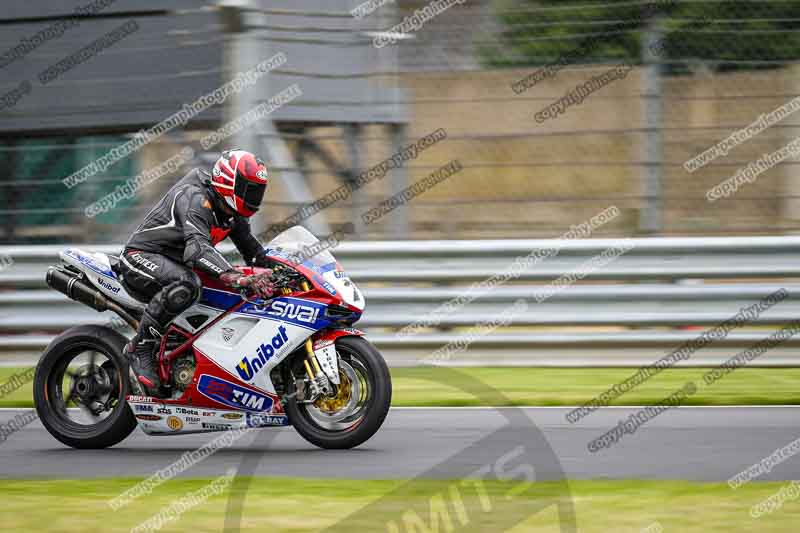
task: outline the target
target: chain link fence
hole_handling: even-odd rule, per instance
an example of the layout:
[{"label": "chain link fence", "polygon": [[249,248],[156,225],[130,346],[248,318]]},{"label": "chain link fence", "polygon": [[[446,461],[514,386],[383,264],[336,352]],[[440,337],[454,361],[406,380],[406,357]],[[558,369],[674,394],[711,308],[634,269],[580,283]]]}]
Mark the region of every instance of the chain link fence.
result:
[{"label": "chain link fence", "polygon": [[[407,163],[405,184],[387,177],[365,186],[362,196],[353,195],[318,214],[336,228],[405,187],[414,183],[456,158],[464,169],[404,205],[408,222],[399,236],[389,217],[373,223],[357,238],[493,238],[554,237],[613,205],[621,215],[598,231],[598,236],[657,234],[781,234],[800,230],[800,177],[794,151],[785,148],[800,135],[800,106],[792,102],[800,93],[800,3],[795,1],[603,0],[352,2],[347,7],[267,9],[268,27],[251,30],[276,53],[296,41],[318,41],[324,47],[358,47],[366,55],[396,54],[380,72],[352,73],[353,77],[367,77],[374,86],[369,102],[404,108],[409,120],[403,136],[407,144],[442,127],[448,138]],[[209,130],[177,131],[71,190],[60,179],[128,139],[125,135],[76,135],[40,138],[0,138],[2,238],[4,243],[70,242],[120,242],[169,185],[192,166],[208,164],[216,154],[203,154],[196,141]],[[357,163],[353,163],[352,142],[340,127],[278,124],[282,137],[296,157],[296,167],[274,167],[274,176],[298,171],[315,199],[339,187],[347,176],[334,163],[364,170],[392,155],[392,130],[380,124],[359,127]],[[85,217],[84,208],[131,177],[173,155],[183,146],[193,146],[199,157],[178,172],[159,179],[100,217]],[[276,178],[262,213],[266,224],[286,218],[301,205]],[[321,68],[299,75],[303,91],[326,73]],[[299,153],[309,141],[330,155],[331,161]],[[205,28],[195,38],[220,39],[221,33]],[[291,50],[288,64],[275,72],[294,76]],[[322,105],[339,106],[341,98],[333,94]],[[378,47],[381,35],[396,42]],[[343,65],[336,76],[350,76]],[[303,107],[302,99],[286,105]]]}]

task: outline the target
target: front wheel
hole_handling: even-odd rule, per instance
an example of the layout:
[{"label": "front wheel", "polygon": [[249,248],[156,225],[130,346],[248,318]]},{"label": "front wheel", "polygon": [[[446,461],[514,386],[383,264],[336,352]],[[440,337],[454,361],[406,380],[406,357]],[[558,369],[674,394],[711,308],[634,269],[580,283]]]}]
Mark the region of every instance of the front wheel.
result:
[{"label": "front wheel", "polygon": [[50,434],[63,443],[74,448],[91,449],[113,446],[124,439],[135,429],[137,422],[125,399],[129,391],[128,366],[122,354],[126,339],[121,334],[103,326],[88,325],[70,328],[53,340],[39,361],[34,378],[34,401],[39,418]]},{"label": "front wheel", "polygon": [[392,393],[391,379],[387,365],[377,349],[365,339],[357,336],[349,336],[336,339],[336,348],[339,359],[340,384],[336,388],[336,396],[321,398],[312,403],[298,403],[295,396],[290,394],[285,409],[291,423],[301,436],[316,446],[327,449],[349,449],[361,444],[373,436],[381,426],[389,410]]}]

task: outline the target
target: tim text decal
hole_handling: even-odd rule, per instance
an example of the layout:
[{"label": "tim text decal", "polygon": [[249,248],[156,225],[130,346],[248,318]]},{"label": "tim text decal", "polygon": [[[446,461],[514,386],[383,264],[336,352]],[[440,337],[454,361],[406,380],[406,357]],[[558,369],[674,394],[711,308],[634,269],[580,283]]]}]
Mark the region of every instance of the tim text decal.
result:
[{"label": "tim text decal", "polygon": [[205,374],[200,377],[198,385],[199,392],[205,396],[224,405],[238,409],[243,409],[256,412],[271,410],[274,400],[270,397],[219,378]]}]

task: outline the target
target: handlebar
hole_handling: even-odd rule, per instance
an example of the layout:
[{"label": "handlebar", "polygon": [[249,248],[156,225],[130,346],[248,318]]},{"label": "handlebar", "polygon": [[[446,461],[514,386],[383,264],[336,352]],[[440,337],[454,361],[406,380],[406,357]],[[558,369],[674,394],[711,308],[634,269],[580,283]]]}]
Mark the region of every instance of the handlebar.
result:
[{"label": "handlebar", "polygon": [[[277,264],[272,267],[273,272],[269,279],[275,289],[279,291],[287,289],[292,292],[296,289],[301,288],[301,284],[307,281],[304,275],[290,267],[282,264]],[[241,288],[240,293],[245,301],[256,306],[262,306],[265,300],[250,298],[250,291],[246,288]]]}]

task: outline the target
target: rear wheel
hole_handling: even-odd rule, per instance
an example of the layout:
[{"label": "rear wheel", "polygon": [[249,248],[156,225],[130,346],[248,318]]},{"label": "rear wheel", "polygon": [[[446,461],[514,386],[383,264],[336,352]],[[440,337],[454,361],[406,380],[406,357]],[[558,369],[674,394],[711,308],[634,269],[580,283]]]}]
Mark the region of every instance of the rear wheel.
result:
[{"label": "rear wheel", "polygon": [[48,432],[61,442],[75,448],[91,449],[112,446],[123,440],[135,429],[137,422],[125,399],[129,393],[128,366],[122,353],[127,339],[108,327],[88,325],[71,328],[54,339],[40,359],[34,378],[34,401],[38,415]]},{"label": "rear wheel", "polygon": [[285,409],[292,425],[305,439],[319,447],[329,449],[349,449],[361,444],[373,436],[381,426],[388,412],[391,401],[392,387],[388,367],[377,349],[364,338],[353,336],[336,339],[336,348],[339,359],[340,382],[333,397],[321,398],[312,403],[298,402],[295,396],[290,394]]}]

